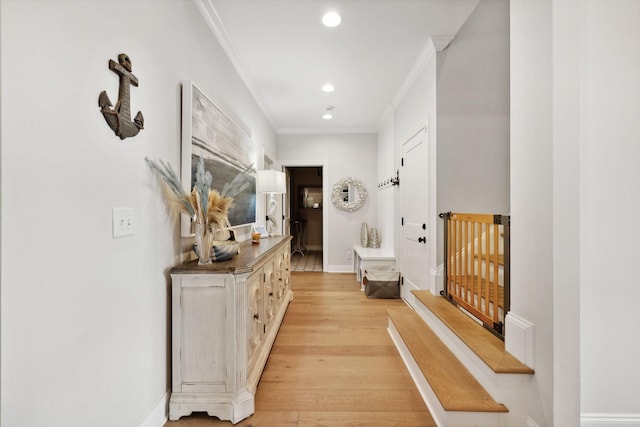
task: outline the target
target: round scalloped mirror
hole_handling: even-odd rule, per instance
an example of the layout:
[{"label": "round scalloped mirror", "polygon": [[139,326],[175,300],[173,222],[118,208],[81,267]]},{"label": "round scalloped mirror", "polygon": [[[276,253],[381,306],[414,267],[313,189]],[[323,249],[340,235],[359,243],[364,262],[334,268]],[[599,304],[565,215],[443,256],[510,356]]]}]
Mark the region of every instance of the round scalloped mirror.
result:
[{"label": "round scalloped mirror", "polygon": [[334,185],[331,198],[333,203],[338,209],[350,212],[358,210],[364,203],[367,197],[367,191],[363,183],[357,179],[349,177],[340,180]]}]

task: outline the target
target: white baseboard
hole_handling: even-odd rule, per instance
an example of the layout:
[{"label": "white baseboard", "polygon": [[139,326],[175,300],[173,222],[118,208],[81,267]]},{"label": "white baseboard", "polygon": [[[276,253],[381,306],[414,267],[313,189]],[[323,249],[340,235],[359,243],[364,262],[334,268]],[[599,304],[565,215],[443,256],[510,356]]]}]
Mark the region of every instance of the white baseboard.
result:
[{"label": "white baseboard", "polygon": [[329,265],[328,268],[328,272],[331,273],[354,273],[353,264],[349,264],[347,265]]},{"label": "white baseboard", "polygon": [[171,392],[170,393],[170,389],[163,397],[155,406],[145,419],[138,427],[162,427],[168,420],[168,408],[169,400]]},{"label": "white baseboard", "polygon": [[583,413],[582,412],[580,426],[599,427],[619,427],[640,426],[640,414],[614,414]]},{"label": "white baseboard", "polygon": [[534,369],[534,324],[519,316],[510,311],[506,316],[505,321],[505,349],[520,361],[529,367]]}]

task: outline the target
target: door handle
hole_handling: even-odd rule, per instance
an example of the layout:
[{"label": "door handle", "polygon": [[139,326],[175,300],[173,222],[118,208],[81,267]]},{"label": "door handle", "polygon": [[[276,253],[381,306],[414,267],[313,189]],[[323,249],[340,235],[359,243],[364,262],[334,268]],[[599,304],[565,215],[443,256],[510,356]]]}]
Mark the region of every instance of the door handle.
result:
[{"label": "door handle", "polygon": [[426,244],[427,242],[426,236],[424,237],[420,237],[418,238],[418,242]]}]

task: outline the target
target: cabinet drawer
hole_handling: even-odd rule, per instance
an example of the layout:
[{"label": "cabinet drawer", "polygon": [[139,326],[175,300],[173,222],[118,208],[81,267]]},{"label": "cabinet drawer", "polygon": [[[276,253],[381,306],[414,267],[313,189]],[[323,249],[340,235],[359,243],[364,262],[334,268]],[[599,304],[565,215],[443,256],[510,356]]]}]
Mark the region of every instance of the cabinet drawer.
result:
[{"label": "cabinet drawer", "polygon": [[191,276],[185,276],[180,279],[180,287],[223,287],[226,285],[226,281],[224,277],[209,276],[202,276],[195,275]]}]

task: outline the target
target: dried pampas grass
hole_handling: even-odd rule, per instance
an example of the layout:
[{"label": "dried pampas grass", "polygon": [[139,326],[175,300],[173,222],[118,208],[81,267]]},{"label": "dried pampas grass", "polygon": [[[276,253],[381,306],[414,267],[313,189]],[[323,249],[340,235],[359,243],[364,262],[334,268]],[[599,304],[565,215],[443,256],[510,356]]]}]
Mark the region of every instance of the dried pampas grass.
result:
[{"label": "dried pampas grass", "polygon": [[160,176],[164,184],[163,189],[170,210],[189,215],[197,223],[214,226],[218,229],[224,229],[231,226],[227,215],[233,203],[233,198],[247,187],[248,183],[244,182],[244,176],[252,171],[250,167],[237,174],[231,182],[226,184],[221,192],[210,189],[211,174],[204,171],[204,160],[201,156],[196,169],[196,183],[191,192],[186,192],[183,188],[178,177],[169,164],[159,160],[158,163],[145,157],[146,164]]},{"label": "dried pampas grass", "polygon": [[177,175],[168,163],[164,163],[161,159],[156,163],[145,156],[145,161],[151,170],[156,172],[161,177],[164,184],[164,192],[168,202],[170,209],[187,214],[192,217],[196,215],[196,208],[191,197],[191,195],[184,190]]},{"label": "dried pampas grass", "polygon": [[228,209],[232,206],[233,198],[231,197],[223,197],[215,190],[210,190],[208,197],[208,209],[207,216],[208,222],[214,224],[219,228],[225,228],[230,226],[228,215]]}]

